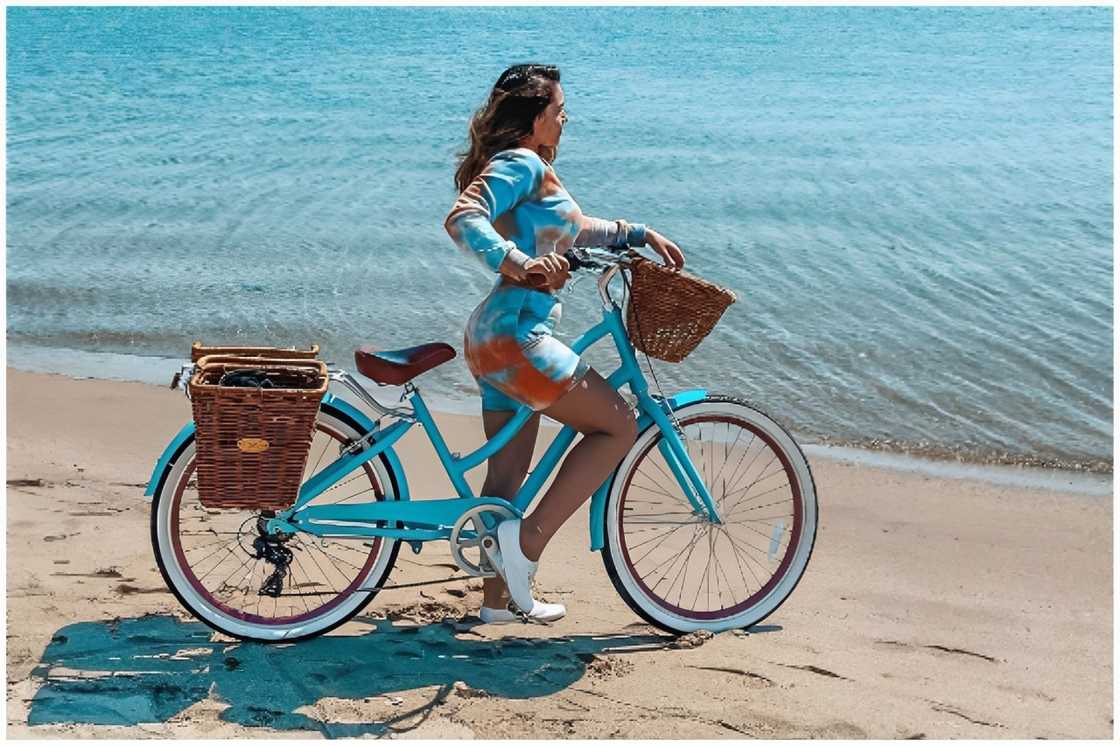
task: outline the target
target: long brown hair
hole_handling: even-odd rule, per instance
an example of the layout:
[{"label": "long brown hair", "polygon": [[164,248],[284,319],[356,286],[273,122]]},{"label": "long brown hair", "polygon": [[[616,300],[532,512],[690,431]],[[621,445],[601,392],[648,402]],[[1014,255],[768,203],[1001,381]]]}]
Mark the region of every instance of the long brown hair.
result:
[{"label": "long brown hair", "polygon": [[[505,70],[495,84],[486,103],[475,112],[470,123],[467,150],[458,154],[459,162],[454,179],[460,193],[480,174],[491,157],[499,151],[518,146],[519,141],[532,133],[535,119],[551,104],[555,84],[560,81],[560,72],[556,66],[535,64],[517,64]],[[555,148],[546,148],[539,154],[549,162],[555,158]]]}]

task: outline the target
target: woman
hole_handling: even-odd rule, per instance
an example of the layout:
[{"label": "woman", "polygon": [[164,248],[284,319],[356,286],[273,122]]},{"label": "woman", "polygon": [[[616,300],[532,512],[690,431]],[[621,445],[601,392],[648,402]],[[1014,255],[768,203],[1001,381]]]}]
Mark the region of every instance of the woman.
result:
[{"label": "woman", "polygon": [[564,606],[534,601],[529,587],[538,561],[549,539],[615,468],[636,438],[636,423],[627,405],[593,368],[551,334],[561,314],[557,292],[570,276],[564,253],[573,246],[600,246],[623,242],[653,247],[669,266],[683,267],[683,254],[675,244],[644,225],[585,217],[561,184],[551,165],[567,118],[558,68],[545,65],[514,65],[501,74],[485,104],[475,113],[470,125],[468,150],[462,154],[454,179],[460,194],[444,224],[454,242],[500,276],[489,294],[472,313],[465,332],[465,359],[481,390],[484,431],[489,439],[508,421],[522,402],[536,411],[508,445],[489,459],[482,495],[512,498],[527,475],[542,412],[584,434],[567,456],[537,508],[522,520],[503,521],[497,532],[500,556],[499,577],[485,580],[481,616],[483,622],[509,622],[518,618],[507,607],[506,590],[517,607],[534,619],[550,622],[565,615]]}]

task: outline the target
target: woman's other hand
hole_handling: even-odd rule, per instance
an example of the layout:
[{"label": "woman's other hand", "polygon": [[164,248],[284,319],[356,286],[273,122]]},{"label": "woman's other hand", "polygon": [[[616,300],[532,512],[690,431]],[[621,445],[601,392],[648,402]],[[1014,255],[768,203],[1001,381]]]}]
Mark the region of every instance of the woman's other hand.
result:
[{"label": "woman's other hand", "polygon": [[675,243],[653,230],[647,228],[646,235],[646,242],[648,246],[655,250],[662,259],[665,265],[671,268],[680,269],[684,267],[684,257],[682,251]]},{"label": "woman's other hand", "polygon": [[570,277],[569,263],[565,257],[556,253],[550,253],[530,260],[524,266],[525,275],[531,284],[552,290],[560,290]]}]

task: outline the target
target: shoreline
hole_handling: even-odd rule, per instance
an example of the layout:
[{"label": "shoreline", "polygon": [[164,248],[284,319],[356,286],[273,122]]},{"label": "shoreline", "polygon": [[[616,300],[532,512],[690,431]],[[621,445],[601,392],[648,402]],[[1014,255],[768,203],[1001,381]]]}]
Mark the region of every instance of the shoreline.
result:
[{"label": "shoreline", "polygon": [[[1111,494],[1113,489],[1113,471],[1024,457],[1018,460],[983,457],[946,447],[922,446],[887,440],[856,443],[825,438],[813,439],[795,431],[795,437],[806,453],[830,460],[930,476],[977,480],[995,484],[1099,496]],[[166,388],[174,371],[189,359],[75,350],[8,343],[6,366],[9,370],[62,376],[69,378],[142,383]],[[463,400],[426,392],[425,400],[434,412],[464,416],[479,416],[478,400]],[[404,387],[379,385],[358,376],[377,399],[390,405],[400,399]],[[332,392],[364,409],[347,390],[332,388]],[[66,355],[66,370],[62,370],[61,355]],[[545,417],[544,424],[559,425]]]}]

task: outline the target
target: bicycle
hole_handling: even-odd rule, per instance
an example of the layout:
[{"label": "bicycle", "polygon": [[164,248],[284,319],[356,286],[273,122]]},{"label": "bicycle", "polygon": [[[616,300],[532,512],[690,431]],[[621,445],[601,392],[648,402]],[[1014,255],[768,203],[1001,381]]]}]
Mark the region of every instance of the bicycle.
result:
[{"label": "bicycle", "polygon": [[[194,483],[194,422],[186,424],[158,459],[145,494],[152,497],[151,537],[159,569],[170,590],[191,614],[225,635],[259,642],[292,642],[324,634],[361,612],[385,586],[389,575],[403,542],[419,553],[426,542],[446,539],[457,567],[474,577],[493,577],[497,522],[523,515],[578,433],[563,426],[512,500],[474,494],[463,476],[504,446],[534,412],[524,404],[495,436],[467,455],[450,452],[413,378],[455,357],[450,345],[434,343],[403,350],[354,353],[359,372],[380,384],[403,383],[402,406],[383,406],[346,370],[330,367],[329,377],[378,414],[375,419],[329,391],[322,399],[304,479],[296,502],[286,511],[209,510],[200,505]],[[576,249],[569,256],[573,271],[597,272],[603,318],[571,344],[577,354],[609,335],[621,363],[606,379],[615,390],[627,384],[638,414],[638,435],[632,448],[590,499],[590,551],[600,551],[611,582],[628,606],[646,622],[672,633],[752,627],[776,610],[791,594],[807,567],[817,532],[817,498],[809,464],[788,430],[743,399],[692,388],[668,397],[650,391],[609,284],[638,254],[626,246],[618,250]],[[393,444],[417,423],[423,428],[458,496],[414,501]],[[194,366],[186,365],[176,374],[186,392],[185,381]]]}]

